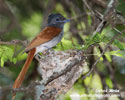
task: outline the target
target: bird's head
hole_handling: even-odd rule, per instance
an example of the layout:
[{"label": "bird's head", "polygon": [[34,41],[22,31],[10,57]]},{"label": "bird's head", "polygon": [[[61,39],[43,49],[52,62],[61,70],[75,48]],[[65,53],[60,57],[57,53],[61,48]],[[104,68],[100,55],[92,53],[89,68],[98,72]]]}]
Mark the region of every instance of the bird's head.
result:
[{"label": "bird's head", "polygon": [[59,14],[50,14],[48,17],[48,26],[52,26],[57,27],[62,29],[65,23],[70,21],[70,20],[65,18],[65,17],[58,13]]}]

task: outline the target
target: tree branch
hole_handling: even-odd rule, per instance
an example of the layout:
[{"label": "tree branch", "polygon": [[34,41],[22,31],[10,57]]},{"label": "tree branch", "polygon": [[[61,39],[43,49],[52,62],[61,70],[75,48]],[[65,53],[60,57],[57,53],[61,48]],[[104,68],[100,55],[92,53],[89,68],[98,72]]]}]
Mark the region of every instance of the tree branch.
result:
[{"label": "tree branch", "polygon": [[23,41],[21,40],[13,40],[9,42],[0,41],[0,44],[9,45],[13,45],[20,44],[24,46],[28,45],[27,44],[27,40]]}]

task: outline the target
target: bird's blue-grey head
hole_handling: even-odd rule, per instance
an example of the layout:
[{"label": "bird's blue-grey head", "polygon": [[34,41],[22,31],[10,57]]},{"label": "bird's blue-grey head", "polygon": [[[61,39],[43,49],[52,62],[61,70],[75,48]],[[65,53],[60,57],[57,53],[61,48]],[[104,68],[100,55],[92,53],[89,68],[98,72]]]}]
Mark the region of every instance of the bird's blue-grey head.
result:
[{"label": "bird's blue-grey head", "polygon": [[48,16],[48,26],[52,26],[57,27],[62,29],[63,28],[65,23],[70,21],[70,20],[65,18],[65,17],[58,13],[59,14],[52,14]]}]

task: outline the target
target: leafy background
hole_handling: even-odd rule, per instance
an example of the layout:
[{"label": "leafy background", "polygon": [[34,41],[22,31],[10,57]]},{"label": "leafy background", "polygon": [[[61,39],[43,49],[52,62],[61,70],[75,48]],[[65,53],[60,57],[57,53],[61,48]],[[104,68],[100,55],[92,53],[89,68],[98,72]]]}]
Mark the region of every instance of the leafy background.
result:
[{"label": "leafy background", "polygon": [[[75,100],[70,96],[74,94],[76,95],[91,94],[95,94],[95,89],[117,89],[121,91],[121,97],[115,97],[111,96],[108,98],[102,98],[102,100],[121,100],[125,99],[125,52],[125,24],[119,24],[116,18],[113,24],[111,18],[108,22],[101,33],[96,33],[93,37],[93,33],[99,24],[98,18],[92,15],[90,9],[88,9],[82,0],[23,0],[0,0],[0,6],[2,10],[0,10],[0,41],[10,41],[18,39],[21,40],[26,40],[31,41],[46,25],[47,20],[47,16],[51,13],[61,13],[67,18],[73,19],[71,23],[67,23],[64,28],[64,37],[62,41],[63,48],[60,43],[52,49],[62,51],[72,49],[80,50],[84,50],[85,53],[87,64],[84,71],[82,76],[78,79],[71,90],[67,94],[59,96],[59,100]],[[0,44],[0,89],[0,100],[10,100],[12,93],[7,88],[11,87],[25,61],[27,54],[21,52],[17,52],[24,46],[20,44],[16,45],[10,45]],[[38,75],[37,68],[38,62],[34,59],[24,81],[23,86],[27,86],[31,81],[39,80],[40,78],[39,73]],[[86,0],[93,11],[97,10],[103,15],[105,11],[110,0],[98,1],[100,0]],[[88,77],[83,80],[81,77],[89,71],[94,63],[99,57],[106,46],[113,37],[115,35],[117,35],[104,54],[100,59],[93,73]],[[125,0],[118,0],[117,6],[115,8],[118,15],[124,19],[125,15]],[[17,93],[17,100],[33,100],[32,94],[25,95],[22,93]],[[89,97],[85,96],[77,100],[97,100],[100,98],[94,97]],[[117,28],[122,34],[112,29]],[[17,53],[15,57],[15,52]]]}]

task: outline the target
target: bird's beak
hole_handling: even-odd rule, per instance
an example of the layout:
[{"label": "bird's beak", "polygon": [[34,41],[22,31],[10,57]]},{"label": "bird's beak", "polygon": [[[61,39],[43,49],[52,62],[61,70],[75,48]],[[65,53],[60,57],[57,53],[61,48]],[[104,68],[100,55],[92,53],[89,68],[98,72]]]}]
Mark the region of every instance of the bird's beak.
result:
[{"label": "bird's beak", "polygon": [[65,19],[67,20],[63,20],[64,23],[72,21],[69,19]]}]

